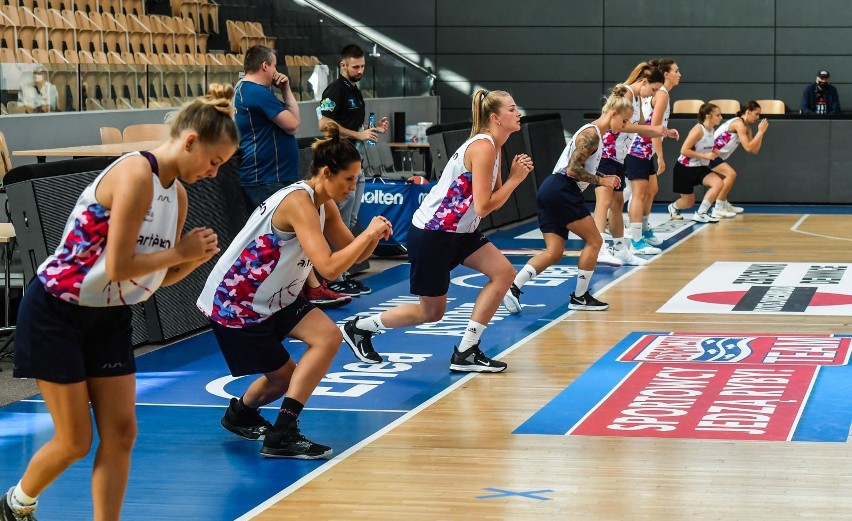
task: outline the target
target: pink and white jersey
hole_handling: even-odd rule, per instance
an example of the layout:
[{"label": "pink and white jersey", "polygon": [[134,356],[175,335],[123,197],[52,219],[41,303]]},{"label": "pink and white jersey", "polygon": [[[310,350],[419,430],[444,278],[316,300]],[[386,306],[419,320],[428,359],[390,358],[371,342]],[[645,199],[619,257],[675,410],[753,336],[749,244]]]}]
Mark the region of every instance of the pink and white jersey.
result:
[{"label": "pink and white jersey", "polygon": [[[573,135],[571,140],[563,151],[554,168],[554,173],[569,176],[565,171],[570,162],[570,158],[576,149],[576,138],[585,130],[591,127],[595,129],[600,143],[601,137],[600,129],[595,124],[587,124],[583,126]],[[584,164],[584,170],[591,174],[595,174],[602,157],[602,146],[599,145],[596,151],[588,158]],[[589,183],[575,180],[580,190],[583,191],[588,187]]]},{"label": "pink and white jersey", "polygon": [[715,132],[714,148],[719,151],[719,158],[726,160],[739,146],[740,142],[738,134],[736,131],[731,131],[729,127],[736,120],[740,119],[739,117],[735,117],[724,122]]},{"label": "pink and white jersey", "polygon": [[[603,145],[603,153],[602,158],[612,159],[620,163],[623,163],[632,142],[638,134],[625,132],[615,133],[610,129],[604,134],[602,139]],[[631,124],[638,124],[642,113],[642,102],[638,95],[631,90],[632,97],[633,113],[629,121]]]},{"label": "pink and white jersey", "polygon": [[[629,154],[643,159],[649,159],[654,155],[652,138],[643,136],[636,134],[629,151]],[[647,115],[645,121],[645,125],[650,125],[655,110],[661,109],[661,107],[651,107],[651,98],[647,98],[647,101],[643,101],[643,113]],[[670,111],[670,102],[667,101],[664,112],[662,122],[662,126],[668,126]],[[661,91],[668,92],[664,86],[660,88]]]},{"label": "pink and white jersey", "polygon": [[[280,190],[264,201],[251,215],[245,225],[213,268],[199,297],[196,304],[203,314],[222,326],[236,328],[257,324],[293,302],[301,290],[312,266],[294,232],[284,232],[273,227],[272,218],[275,210],[284,198],[298,190],[304,190],[314,199],[314,190],[306,182],[298,182]],[[325,211],[322,205],[319,210],[320,227],[324,229]]]},{"label": "pink and white jersey", "polygon": [[[129,156],[142,154],[137,151],[119,158],[108,166],[81,194],[68,220],[58,247],[38,268],[37,275],[48,293],[67,302],[84,306],[99,307],[130,305],[147,300],[162,283],[167,270],[162,270],[123,281],[111,281],[107,275],[105,254],[110,221],[110,210],[98,203],[95,195],[99,182],[115,165]],[[135,251],[144,254],[170,249],[176,241],[178,215],[177,180],[168,188],[163,187],[156,173],[152,172],[153,194],[150,206],[139,230]]]},{"label": "pink and white jersey", "polygon": [[[702,136],[695,144],[692,148],[693,151],[700,153],[707,153],[712,151],[714,147],[714,134],[712,130],[708,130],[704,125],[698,124],[703,133]],[[690,158],[682,154],[678,158],[678,162],[683,165],[689,167],[705,166],[709,165],[709,160],[706,159]]]},{"label": "pink and white jersey", "polygon": [[[460,233],[471,233],[475,231],[481,219],[473,210],[473,182],[472,173],[464,166],[464,156],[468,147],[476,140],[487,139],[494,145],[492,137],[486,134],[476,134],[461,145],[450,159],[443,171],[439,180],[426,196],[412,217],[412,224],[421,229]],[[499,173],[499,153],[495,159],[492,175],[491,188],[493,192]]]}]

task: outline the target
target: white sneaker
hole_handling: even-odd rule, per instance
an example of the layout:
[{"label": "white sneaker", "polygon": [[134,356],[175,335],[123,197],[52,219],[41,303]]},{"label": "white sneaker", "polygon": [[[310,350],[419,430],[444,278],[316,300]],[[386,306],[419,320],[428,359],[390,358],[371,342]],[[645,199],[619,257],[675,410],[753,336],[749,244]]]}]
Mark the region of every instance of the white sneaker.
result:
[{"label": "white sneaker", "polygon": [[725,204],[725,209],[729,211],[736,213],[734,214],[739,214],[744,212],[744,207],[734,206],[731,203],[726,201],[724,204]]},{"label": "white sneaker", "polygon": [[614,255],[613,247],[602,246],[598,254],[597,261],[598,264],[605,264],[614,266],[618,267],[624,264],[619,258]]},{"label": "white sneaker", "polygon": [[630,248],[623,248],[619,249],[614,249],[613,253],[615,257],[622,262],[622,265],[641,266],[647,265],[648,261],[640,258],[634,255]]},{"label": "white sneaker", "polygon": [[724,206],[714,205],[710,212],[710,215],[718,219],[725,218],[734,218],[737,214],[731,211],[726,210]]},{"label": "white sneaker", "polygon": [[647,243],[644,237],[637,241],[631,240],[631,247],[632,251],[636,254],[649,255],[655,255],[661,253],[662,250]]},{"label": "white sneaker", "polygon": [[647,230],[643,231],[643,238],[649,245],[657,247],[663,245],[663,240],[657,237],[652,228]]},{"label": "white sneaker", "polygon": [[719,218],[711,215],[705,212],[703,213],[695,212],[692,217],[693,221],[701,223],[719,223]]},{"label": "white sneaker", "polygon": [[682,220],[683,216],[681,215],[681,211],[680,209],[675,207],[673,202],[672,203],[668,205],[668,211],[672,220]]}]

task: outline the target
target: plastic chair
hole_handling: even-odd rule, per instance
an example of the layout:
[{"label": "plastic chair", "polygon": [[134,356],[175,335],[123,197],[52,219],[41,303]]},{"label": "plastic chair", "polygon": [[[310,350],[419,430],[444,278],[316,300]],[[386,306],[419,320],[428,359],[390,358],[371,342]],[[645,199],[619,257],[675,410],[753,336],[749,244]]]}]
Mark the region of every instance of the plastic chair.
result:
[{"label": "plastic chair", "polygon": [[164,141],[168,139],[170,134],[170,125],[164,124],[139,124],[126,126],[122,134],[124,142],[155,141]]},{"label": "plastic chair", "polygon": [[683,99],[674,101],[672,108],[672,113],[679,114],[697,114],[700,108],[704,103],[704,101],[699,99]]},{"label": "plastic chair", "polygon": [[786,108],[785,104],[782,100],[770,99],[765,99],[763,100],[756,100],[761,108],[761,114],[782,114],[782,115],[786,113]]},{"label": "plastic chair", "polygon": [[738,100],[730,99],[716,99],[708,101],[718,106],[723,114],[736,114],[740,109],[740,104]]}]

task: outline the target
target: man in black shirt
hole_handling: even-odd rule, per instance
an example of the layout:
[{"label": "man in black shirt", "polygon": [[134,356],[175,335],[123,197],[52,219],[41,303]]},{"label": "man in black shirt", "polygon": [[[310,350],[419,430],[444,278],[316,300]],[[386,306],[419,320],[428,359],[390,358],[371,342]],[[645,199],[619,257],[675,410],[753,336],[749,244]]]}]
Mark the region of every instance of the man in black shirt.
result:
[{"label": "man in black shirt", "polygon": [[[364,52],[358,45],[350,44],[341,50],[340,76],[324,90],[319,108],[320,112],[319,128],[330,122],[338,124],[341,136],[351,139],[361,154],[363,161],[365,157],[365,142],[378,140],[378,133],[385,133],[389,126],[388,117],[383,117],[374,127],[366,128],[365,122],[366,112],[364,99],[357,85],[364,73],[366,60]],[[355,227],[361,202],[364,192],[365,180],[363,169],[358,177],[356,188],[339,207],[343,221],[352,231]],[[335,291],[350,295],[368,294],[371,290],[356,280],[352,279],[333,282],[329,285]]]}]

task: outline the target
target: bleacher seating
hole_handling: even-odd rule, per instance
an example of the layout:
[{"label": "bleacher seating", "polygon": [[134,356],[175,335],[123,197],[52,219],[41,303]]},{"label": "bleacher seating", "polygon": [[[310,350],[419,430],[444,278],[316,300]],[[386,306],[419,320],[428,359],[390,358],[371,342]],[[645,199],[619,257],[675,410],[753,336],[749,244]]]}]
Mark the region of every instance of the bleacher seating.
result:
[{"label": "bleacher seating", "polygon": [[3,0],[0,9],[0,63],[41,64],[48,70],[48,79],[58,86],[60,110],[75,110],[175,106],[203,93],[208,81],[235,83],[249,42],[275,45],[275,38],[264,36],[260,23],[236,21],[245,38],[238,53],[208,53],[208,39],[211,32],[218,33],[218,5],[210,0],[171,0],[171,16],[146,13],[144,0]]}]

